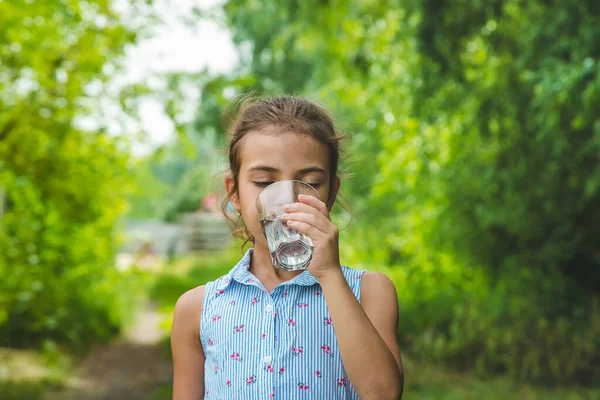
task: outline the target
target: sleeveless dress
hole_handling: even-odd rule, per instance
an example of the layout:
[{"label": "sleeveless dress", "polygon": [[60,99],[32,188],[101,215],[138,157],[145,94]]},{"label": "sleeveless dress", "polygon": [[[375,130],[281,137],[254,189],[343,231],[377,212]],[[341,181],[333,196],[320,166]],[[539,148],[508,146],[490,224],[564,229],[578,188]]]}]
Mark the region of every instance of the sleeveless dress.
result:
[{"label": "sleeveless dress", "polygon": [[[343,367],[331,318],[319,282],[306,270],[291,280],[278,285],[270,294],[248,270],[252,252],[251,248],[240,261],[229,273],[206,285],[200,332],[200,338],[205,357],[205,399],[263,400],[278,399],[359,399]],[[342,271],[351,289],[359,301],[361,279],[364,272],[343,266]]]}]

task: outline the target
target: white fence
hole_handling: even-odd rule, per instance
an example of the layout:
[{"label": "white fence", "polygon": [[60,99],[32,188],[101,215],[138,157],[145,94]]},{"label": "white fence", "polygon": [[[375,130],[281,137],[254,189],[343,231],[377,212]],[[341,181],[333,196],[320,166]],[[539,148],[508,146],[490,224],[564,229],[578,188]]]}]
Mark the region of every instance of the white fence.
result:
[{"label": "white fence", "polygon": [[185,242],[185,248],[191,252],[205,250],[213,250],[223,248],[230,244],[231,237],[229,229],[226,222],[222,216],[211,214],[213,213],[189,213],[183,215],[181,221],[182,236]]},{"label": "white fence", "polygon": [[125,241],[119,251],[117,265],[123,264],[123,268],[138,261],[139,258],[154,256],[164,257],[170,261],[174,256],[187,254],[195,252],[215,250],[226,247],[231,243],[231,236],[226,222],[223,217],[209,213],[187,213],[182,216],[178,224],[172,224],[156,219],[126,221],[124,227]]}]

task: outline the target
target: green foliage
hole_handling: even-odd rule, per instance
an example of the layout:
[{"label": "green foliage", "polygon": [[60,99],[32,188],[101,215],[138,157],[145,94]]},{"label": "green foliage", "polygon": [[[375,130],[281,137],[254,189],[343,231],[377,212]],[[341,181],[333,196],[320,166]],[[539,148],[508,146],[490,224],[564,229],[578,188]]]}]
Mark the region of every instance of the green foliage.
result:
[{"label": "green foliage", "polygon": [[[489,3],[481,9],[423,4],[419,10],[423,21],[417,38],[422,50],[423,88],[413,94],[412,122],[384,140],[384,150],[380,156],[382,172],[388,180],[375,192],[376,198],[394,201],[405,225],[391,240],[406,254],[451,253],[457,265],[482,265],[492,279],[487,296],[477,303],[464,302],[448,331],[431,336],[431,344],[414,349],[439,346],[441,357],[456,363],[465,360],[486,371],[505,369],[520,378],[566,380],[576,378],[586,381],[597,375],[598,344],[598,319],[598,256],[594,244],[599,234],[596,209],[600,200],[598,168],[598,119],[594,112],[599,107],[600,71],[597,66],[598,10],[589,2],[564,3],[554,8],[540,2],[519,3],[510,1]],[[406,183],[399,188],[391,182],[392,177]]]},{"label": "green foliage", "polygon": [[130,207],[126,215],[132,219],[139,219],[154,218],[164,213],[164,199],[169,195],[169,186],[161,181],[156,175],[154,171],[155,161],[153,157],[149,156],[138,159],[131,168],[135,186],[133,191],[129,197],[129,201]]},{"label": "green foliage", "polygon": [[125,141],[107,135],[104,125],[92,131],[79,128],[76,119],[94,112],[98,88],[102,88],[118,65],[125,46],[135,40],[136,33],[125,26],[108,1],[99,0],[94,2],[50,1],[35,4],[34,14],[28,1],[0,2],[0,172],[0,184],[6,195],[0,229],[0,344],[11,346],[40,346],[44,339],[64,343],[75,349],[82,349],[97,340],[107,340],[118,330],[123,321],[123,307],[133,293],[124,289],[132,282],[133,276],[123,276],[112,268],[115,244],[114,223],[126,209],[125,198],[131,187]]},{"label": "green foliage", "polygon": [[176,221],[181,213],[197,211],[201,206],[203,198],[210,192],[209,184],[212,178],[211,169],[205,165],[198,165],[190,168],[181,179],[176,188],[174,193],[171,195],[167,204],[164,216],[167,221]]},{"label": "green foliage", "polygon": [[203,198],[210,192],[222,189],[222,181],[217,182],[218,170],[222,162],[221,155],[217,150],[217,135],[206,130],[203,135],[194,134],[193,127],[188,125],[189,132],[180,136],[175,142],[164,146],[148,156],[136,160],[133,172],[136,178],[136,185],[134,193],[130,198],[131,204],[131,211],[127,214],[131,218],[160,218],[172,222],[177,221],[182,213],[197,211],[201,206]]},{"label": "green foliage", "polygon": [[[424,69],[440,77],[429,80],[423,91],[422,108],[415,111],[422,121],[419,131],[448,132],[447,151],[440,147],[432,152],[434,157],[445,150],[448,154],[436,177],[424,177],[429,184],[439,186],[445,201],[433,210],[431,242],[450,246],[466,258],[466,262],[502,268],[507,260],[536,269],[550,270],[558,268],[580,288],[593,293],[600,260],[594,246],[599,233],[596,209],[600,201],[600,165],[598,161],[598,119],[595,111],[600,105],[600,71],[597,65],[600,55],[596,43],[600,37],[598,8],[590,2],[564,2],[554,8],[541,2],[519,3],[505,0],[474,12],[483,14],[480,19],[460,11],[459,7],[423,8],[423,21],[428,21],[430,33],[420,39],[425,50]],[[457,34],[445,35],[456,26],[465,27]],[[443,23],[434,28],[436,15],[443,15]]]}]

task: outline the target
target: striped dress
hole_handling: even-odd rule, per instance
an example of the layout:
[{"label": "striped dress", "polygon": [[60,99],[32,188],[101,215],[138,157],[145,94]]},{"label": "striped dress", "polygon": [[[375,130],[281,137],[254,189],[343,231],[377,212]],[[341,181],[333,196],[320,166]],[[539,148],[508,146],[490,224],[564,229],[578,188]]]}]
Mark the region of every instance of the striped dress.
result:
[{"label": "striped dress", "polygon": [[[249,250],[237,265],[226,275],[206,285],[200,332],[200,338],[205,357],[205,399],[265,400],[274,399],[359,399],[343,367],[333,326],[319,283],[307,270],[290,280],[279,285],[269,294],[260,282],[248,271],[253,250]],[[361,279],[364,272],[342,266],[343,273],[351,289],[359,300]]]}]

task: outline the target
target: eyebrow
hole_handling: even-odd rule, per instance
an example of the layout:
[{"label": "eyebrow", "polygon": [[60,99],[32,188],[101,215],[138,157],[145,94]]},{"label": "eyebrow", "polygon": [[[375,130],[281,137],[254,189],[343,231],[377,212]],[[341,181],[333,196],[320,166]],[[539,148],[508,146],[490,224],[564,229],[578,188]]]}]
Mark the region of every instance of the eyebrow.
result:
[{"label": "eyebrow", "polygon": [[[257,165],[248,169],[248,172],[260,171],[265,172],[270,172],[275,173],[280,172],[280,170],[276,168],[267,166],[265,165]],[[298,171],[299,174],[307,174],[312,172],[316,172],[326,174],[325,170],[317,166],[314,166],[310,167],[304,168]]]}]

